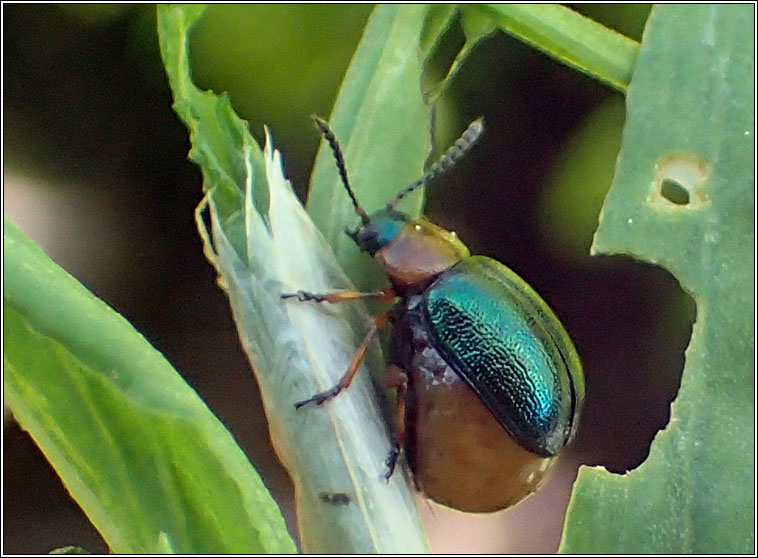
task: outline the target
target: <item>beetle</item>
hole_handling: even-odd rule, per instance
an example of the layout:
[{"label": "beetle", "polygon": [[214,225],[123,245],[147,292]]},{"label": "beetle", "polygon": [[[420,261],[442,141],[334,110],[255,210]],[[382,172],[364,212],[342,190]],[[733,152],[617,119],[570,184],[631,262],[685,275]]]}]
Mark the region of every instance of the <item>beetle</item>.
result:
[{"label": "beetle", "polygon": [[393,323],[386,377],[389,386],[397,390],[397,423],[393,434],[394,444],[387,462],[389,479],[400,453],[404,452],[416,489],[440,504],[468,512],[492,512],[512,506],[535,491],[544,480],[559,452],[575,435],[584,398],[584,375],[576,349],[558,318],[534,290],[508,267],[486,256],[473,256],[456,235],[423,218],[415,219],[394,208],[400,200],[451,167],[477,142],[483,131],[483,119],[476,120],[427,173],[393,197],[384,208],[368,215],[360,205],[350,184],[342,151],[334,134],[325,121],[315,116],[315,123],[333,151],[340,177],[361,222],[356,229],[345,232],[386,271],[391,286],[372,292],[343,291],[321,294],[300,291],[281,295],[285,298],[332,303],[368,298],[397,304],[376,316],[343,377],[335,387],[295,404],[298,409],[310,403],[321,405],[349,386],[372,339],[387,322]]}]

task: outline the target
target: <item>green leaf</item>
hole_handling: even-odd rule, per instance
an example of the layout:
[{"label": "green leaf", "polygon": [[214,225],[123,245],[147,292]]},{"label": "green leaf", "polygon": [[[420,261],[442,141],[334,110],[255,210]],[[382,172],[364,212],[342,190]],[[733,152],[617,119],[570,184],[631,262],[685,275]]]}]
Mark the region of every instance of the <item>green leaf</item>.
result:
[{"label": "green leaf", "polygon": [[629,85],[639,47],[638,43],[565,7],[553,4],[498,4],[494,5],[479,5],[475,7],[495,20],[504,31],[569,66],[573,67],[622,91]]},{"label": "green leaf", "polygon": [[614,183],[604,206],[593,248],[595,252],[629,254],[666,267],[695,298],[698,314],[687,353],[680,391],[672,407],[670,424],[655,438],[648,458],[639,468],[621,477],[598,468],[581,468],[571,500],[561,551],[572,553],[730,554],[754,552],[754,451],[755,447],[754,396],[754,59],[750,45],[754,39],[753,6],[742,5],[655,6],[648,22],[628,98],[628,117]]},{"label": "green leaf", "polygon": [[115,553],[153,553],[167,546],[178,553],[292,552],[294,548],[278,509],[234,439],[172,367],[128,322],[96,297],[52,261],[13,225],[4,221],[4,396],[20,425],[30,432],[69,490]]},{"label": "green leaf", "polygon": [[[423,63],[419,41],[428,7],[421,5],[379,5],[373,12],[341,88],[329,122],[343,149],[351,184],[360,203],[369,213],[380,208],[399,191],[422,175],[424,162],[431,149],[430,128],[431,114],[422,97],[421,82]],[[345,235],[344,227],[355,227],[359,220],[340,180],[331,151],[322,140],[312,175],[308,203],[308,212],[333,249],[341,266],[360,290],[369,290],[378,287],[384,279],[369,257],[360,254],[354,242]],[[418,216],[422,205],[422,194],[414,193],[401,203],[399,209]]]},{"label": "green leaf", "polygon": [[[328,243],[311,221],[283,175],[281,157],[273,148],[269,134],[263,154],[226,101],[199,90],[190,82],[186,35],[199,14],[191,8],[158,6],[161,51],[175,97],[175,107],[190,129],[194,157],[202,166],[207,201],[198,208],[198,226],[209,259],[216,268],[229,297],[241,340],[254,368],[266,410],[273,444],[294,485],[302,549],[315,553],[378,553],[423,552],[427,549],[408,482],[402,473],[394,475],[388,484],[383,478],[384,466],[391,444],[379,401],[366,370],[360,370],[351,388],[322,407],[295,409],[294,403],[333,386],[344,372],[371,320],[362,304],[321,305],[281,299],[282,293],[304,290],[315,292],[351,288]],[[365,63],[363,57],[378,45],[380,51],[398,54],[416,40],[424,10],[393,7],[378,9],[379,19],[373,16],[351,69],[367,81],[348,76],[347,82],[355,84],[351,94],[344,93],[343,107],[355,107],[355,135],[381,130],[385,113],[378,109],[388,102],[380,77],[389,71],[381,56]],[[350,144],[354,152],[381,167],[387,163],[370,150],[355,136]],[[380,374],[381,356],[377,342],[369,352],[364,365]],[[336,506],[319,496],[324,492],[348,494],[350,504]],[[373,146],[381,150],[385,143],[397,139],[392,129],[389,138],[376,137]],[[399,14],[412,15],[420,21],[417,27],[400,18]],[[241,193],[226,205],[225,189]],[[411,118],[400,101],[396,100],[399,112]],[[204,219],[206,209],[210,215],[210,234]],[[416,165],[420,168],[424,150],[419,150]],[[340,199],[348,198],[340,185]]]},{"label": "green leaf", "polygon": [[73,545],[69,546],[63,547],[55,549],[48,553],[52,555],[69,554],[92,554],[84,548]]},{"label": "green leaf", "polygon": [[[443,79],[429,87],[425,94],[428,104],[434,104],[450,85],[462,67],[464,62],[474,48],[495,30],[496,26],[492,18],[475,8],[463,7],[461,11],[461,23],[465,38],[464,44],[456,55]],[[433,51],[437,46],[442,35],[454,20],[457,11],[445,12],[446,5],[433,7],[425,25],[426,43],[424,50],[426,61],[430,57]],[[432,33],[436,31],[436,38]],[[443,19],[446,15],[448,20]]]},{"label": "green leaf", "polygon": [[427,61],[437,47],[442,36],[447,30],[453,22],[457,13],[457,6],[453,4],[435,4],[428,7],[419,43],[421,51],[421,56],[424,61]]},{"label": "green leaf", "polygon": [[597,225],[597,217],[612,182],[617,158],[620,147],[625,111],[623,95],[617,94],[610,97],[591,112],[584,122],[579,125],[565,144],[545,181],[541,203],[537,212],[542,230],[551,247],[560,253],[562,258],[572,258],[579,262],[586,261]]},{"label": "green leaf", "polygon": [[[164,64],[171,88],[174,92],[174,109],[188,127],[192,144],[189,156],[200,168],[203,174],[204,191],[213,190],[213,197],[224,224],[224,230],[228,232],[240,257],[245,259],[244,216],[241,212],[245,192],[244,187],[247,176],[246,164],[250,163],[255,173],[253,184],[254,207],[262,215],[266,214],[268,207],[262,154],[258,145],[250,136],[246,122],[237,117],[226,94],[217,96],[213,92],[199,90],[192,81],[189,58],[185,45],[187,29],[191,23],[201,16],[205,8],[201,5],[159,6],[158,11],[159,42],[163,59],[172,61]],[[242,154],[248,151],[252,154],[249,162]]]}]

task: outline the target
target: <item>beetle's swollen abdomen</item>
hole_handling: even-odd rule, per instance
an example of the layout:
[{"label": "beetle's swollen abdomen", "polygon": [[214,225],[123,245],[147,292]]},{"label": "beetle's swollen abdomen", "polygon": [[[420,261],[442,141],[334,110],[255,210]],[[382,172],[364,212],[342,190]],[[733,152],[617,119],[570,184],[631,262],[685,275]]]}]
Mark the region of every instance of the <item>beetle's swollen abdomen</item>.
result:
[{"label": "beetle's swollen abdomen", "polygon": [[439,503],[463,511],[477,513],[493,512],[514,505],[538,489],[548,474],[555,459],[538,455],[522,447],[509,433],[466,381],[441,354],[429,329],[423,306],[423,294],[408,297],[396,311],[391,361],[408,374],[407,412],[405,419],[405,454],[412,472],[415,486],[429,498]]},{"label": "beetle's swollen abdomen", "polygon": [[[407,426],[413,432],[406,451],[417,488],[428,497],[441,504],[471,513],[488,513],[512,506],[537,490],[548,474],[555,459],[550,457],[541,457],[523,448],[511,437],[465,381],[451,369],[441,372],[424,365],[410,367],[413,424]],[[423,360],[426,355],[419,354]]]},{"label": "beetle's swollen abdomen", "polygon": [[464,260],[440,276],[427,290],[424,296],[426,318],[437,348],[445,359],[471,387],[519,445],[534,453],[545,457],[555,455],[570,439],[576,428],[584,391],[583,375],[577,354],[563,327],[544,301],[518,276],[499,262],[482,256],[475,256]]}]

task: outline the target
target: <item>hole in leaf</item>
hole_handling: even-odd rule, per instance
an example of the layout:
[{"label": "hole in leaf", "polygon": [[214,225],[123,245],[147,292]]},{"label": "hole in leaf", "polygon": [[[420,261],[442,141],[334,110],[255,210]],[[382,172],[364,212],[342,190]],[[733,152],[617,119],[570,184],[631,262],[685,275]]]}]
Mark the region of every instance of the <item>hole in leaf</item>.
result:
[{"label": "hole in leaf", "polygon": [[689,153],[680,153],[665,156],[656,163],[655,170],[655,179],[650,202],[658,205],[694,208],[701,206],[708,202],[708,197],[705,186],[711,174],[711,170],[708,164],[696,155]]},{"label": "hole in leaf", "polygon": [[428,93],[435,87],[439,86],[444,80],[457,55],[465,45],[466,38],[462,27],[460,14],[454,14],[449,24],[442,30],[440,35],[432,46],[424,65],[422,80],[424,90]]},{"label": "hole in leaf", "polygon": [[[586,282],[562,311],[583,363],[587,389],[584,409],[574,447],[585,464],[603,466],[613,473],[622,474],[635,469],[648,458],[653,441],[660,431],[669,427],[673,402],[679,393],[685,360],[685,351],[690,341],[696,313],[695,301],[669,272],[656,266],[620,257],[602,257],[592,264],[593,273],[584,277]],[[575,304],[577,316],[587,316],[572,323],[571,308]],[[564,274],[564,289],[569,285]]]},{"label": "hole in leaf", "polygon": [[661,194],[665,199],[677,205],[687,205],[690,201],[689,191],[683,186],[676,181],[671,179],[664,179],[661,185]]}]

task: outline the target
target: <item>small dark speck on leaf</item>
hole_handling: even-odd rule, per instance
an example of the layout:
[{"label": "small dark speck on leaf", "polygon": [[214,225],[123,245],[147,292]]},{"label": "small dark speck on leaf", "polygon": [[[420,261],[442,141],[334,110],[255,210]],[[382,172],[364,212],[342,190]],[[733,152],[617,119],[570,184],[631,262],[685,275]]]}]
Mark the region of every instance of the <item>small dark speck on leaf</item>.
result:
[{"label": "small dark speck on leaf", "polygon": [[319,497],[322,502],[331,504],[337,506],[343,506],[347,505],[352,501],[349,495],[345,493],[335,492],[320,492]]}]

